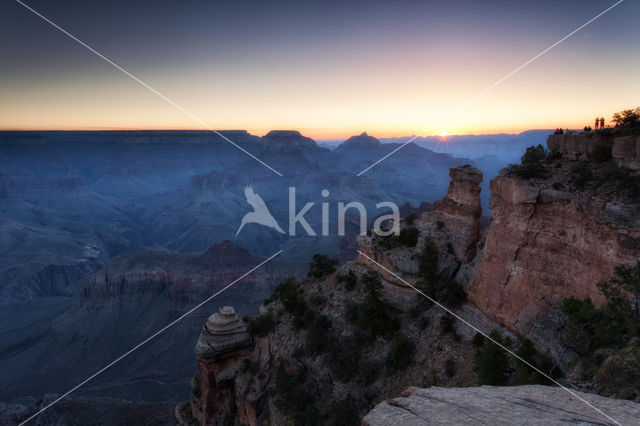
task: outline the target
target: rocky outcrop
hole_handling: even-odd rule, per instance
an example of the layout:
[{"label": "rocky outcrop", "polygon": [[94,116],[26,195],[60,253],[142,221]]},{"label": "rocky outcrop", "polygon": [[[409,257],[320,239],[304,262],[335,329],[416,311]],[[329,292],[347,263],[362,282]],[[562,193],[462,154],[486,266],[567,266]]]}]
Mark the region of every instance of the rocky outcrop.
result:
[{"label": "rocky outcrop", "polygon": [[[445,424],[468,425],[481,425],[485,424],[500,425],[524,424],[529,425],[552,424],[593,424],[602,425],[625,424],[636,424],[640,416],[640,404],[629,401],[616,400],[576,391],[570,391],[588,402],[586,403],[562,388],[536,385],[507,387],[444,388],[434,387],[423,389],[411,388],[400,397],[388,400],[378,405],[364,417],[362,424],[367,426],[406,425],[436,425]],[[593,407],[605,413],[609,418],[598,412]]]},{"label": "rocky outcrop", "polygon": [[547,145],[549,149],[554,150],[562,154],[566,159],[573,160],[587,160],[596,147],[600,146],[604,146],[612,150],[612,156],[617,165],[625,167],[636,171],[640,170],[640,137],[636,136],[618,136],[608,135],[597,132],[582,132],[578,133],[570,131],[560,135],[549,135],[547,141]]},{"label": "rocky outcrop", "polygon": [[452,168],[450,172],[451,180],[447,195],[444,199],[434,203],[434,209],[451,236],[452,242],[463,263],[467,263],[476,255],[476,244],[479,238],[482,224],[481,219],[482,212],[480,194],[480,183],[484,177],[478,169],[465,164],[465,166]]},{"label": "rocky outcrop", "polygon": [[453,278],[466,283],[475,254],[478,241],[481,235],[481,213],[480,184],[483,174],[477,169],[465,164],[465,166],[451,168],[449,174],[451,179],[447,195],[444,199],[434,202],[434,210],[424,212],[415,220],[413,226],[418,229],[420,234],[417,247],[412,249],[403,247],[390,249],[379,242],[380,238],[373,235],[363,235],[358,238],[361,253],[356,262],[381,274],[385,279],[402,287],[403,283],[391,274],[375,266],[369,259],[370,258],[407,280],[412,281],[418,278],[419,270],[416,254],[422,249],[426,237],[433,240],[438,248],[440,274],[447,278]]},{"label": "rocky outcrop", "polygon": [[[68,426],[99,425],[112,425],[117,424],[170,426],[175,425],[175,420],[173,415],[174,407],[170,402],[134,402],[126,400],[107,397],[72,397],[62,399],[27,423],[37,425],[64,425]],[[0,425],[16,425],[26,421],[30,417],[59,398],[60,394],[45,394],[40,400],[36,406],[30,407],[20,404],[8,404],[0,402]]]},{"label": "rocky outcrop", "polygon": [[636,171],[640,170],[640,136],[625,136],[623,137],[615,137],[612,149],[612,156],[619,166],[623,166]]},{"label": "rocky outcrop", "polygon": [[[170,297],[175,300],[190,301],[198,301],[232,281],[261,262],[262,258],[229,241],[224,241],[213,246],[203,253],[176,254],[168,251],[143,251],[127,253],[111,259],[108,265],[93,277],[89,286],[84,289],[84,296],[90,298],[102,298],[147,291],[153,289],[160,291],[168,290]],[[288,276],[296,268],[282,265],[277,260],[244,278],[243,282],[254,281],[267,288]]]},{"label": "rocky outcrop", "polygon": [[233,307],[225,306],[216,313],[210,316],[203,328],[195,348],[195,352],[198,365],[198,372],[192,383],[193,388],[191,401],[178,406],[176,410],[176,416],[180,424],[191,424],[194,420],[201,424],[223,424],[226,415],[237,411],[237,398],[234,384],[235,376],[240,369],[240,361],[251,353],[248,349],[252,344],[252,339],[247,332],[246,325],[240,320]]},{"label": "rocky outcrop", "polygon": [[260,139],[262,143],[272,148],[288,148],[311,147],[316,147],[317,145],[313,139],[303,136],[299,131],[293,130],[272,130]]},{"label": "rocky outcrop", "polygon": [[[549,326],[539,327],[545,316],[559,306],[563,299],[572,296],[583,298],[589,297],[598,305],[605,300],[595,284],[614,275],[615,266],[634,265],[640,258],[640,207],[610,193],[578,190],[567,185],[571,178],[571,164],[562,163],[549,178],[538,180],[524,180],[512,175],[499,176],[491,181],[492,198],[490,204],[492,215],[479,265],[468,294],[469,299],[491,318],[519,333],[545,344],[552,340]],[[536,335],[535,328],[543,334]]]}]

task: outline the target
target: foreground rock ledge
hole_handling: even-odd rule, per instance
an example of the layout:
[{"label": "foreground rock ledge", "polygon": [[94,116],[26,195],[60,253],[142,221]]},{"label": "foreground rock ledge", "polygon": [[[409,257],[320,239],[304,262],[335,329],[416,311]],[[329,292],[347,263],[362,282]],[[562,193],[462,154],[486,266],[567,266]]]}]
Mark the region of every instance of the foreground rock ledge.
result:
[{"label": "foreground rock ledge", "polygon": [[[474,425],[485,424],[500,425],[539,425],[564,424],[603,425],[616,424],[562,388],[536,385],[510,387],[494,387],[488,386],[465,388],[443,388],[435,387],[420,389],[410,387],[402,397],[387,400],[377,405],[363,420],[363,425],[373,426],[382,425],[424,425],[441,424]],[[621,424],[638,424],[640,417],[640,405],[631,401],[612,399],[585,393],[572,391]]]}]

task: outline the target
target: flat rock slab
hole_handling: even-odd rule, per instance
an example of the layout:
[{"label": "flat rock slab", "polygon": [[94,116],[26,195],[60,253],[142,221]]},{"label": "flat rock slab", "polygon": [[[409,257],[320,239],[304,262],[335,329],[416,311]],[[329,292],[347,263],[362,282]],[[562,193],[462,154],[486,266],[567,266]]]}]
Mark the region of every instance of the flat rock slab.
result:
[{"label": "flat rock slab", "polygon": [[[362,423],[369,426],[388,425],[426,425],[445,424],[468,425],[554,425],[558,424],[603,425],[615,425],[616,423],[565,390],[559,387],[535,385],[508,387],[494,387],[488,386],[464,388],[444,388],[434,387],[421,389],[411,388],[401,397],[388,400],[379,404],[365,416]],[[640,405],[631,401],[613,399],[575,391],[571,391],[622,425],[640,425]]]}]

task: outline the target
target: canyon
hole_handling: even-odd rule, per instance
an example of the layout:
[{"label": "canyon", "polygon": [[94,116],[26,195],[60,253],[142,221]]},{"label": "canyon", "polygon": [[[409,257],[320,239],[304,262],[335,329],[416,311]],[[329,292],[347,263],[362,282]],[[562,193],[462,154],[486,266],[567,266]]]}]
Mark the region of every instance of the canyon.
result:
[{"label": "canyon", "polygon": [[[402,220],[402,228],[418,230],[415,246],[401,244],[370,234],[358,237],[360,255],[326,278],[302,280],[296,290],[328,331],[331,352],[309,351],[315,325],[300,326],[279,290],[261,306],[258,321],[268,319],[271,328],[265,332],[251,333],[235,319],[242,344],[212,358],[198,355],[198,371],[192,382],[191,400],[175,407],[178,424],[279,424],[311,422],[299,410],[309,410],[322,422],[331,422],[337,406],[342,415],[364,416],[362,424],[421,424],[454,423],[475,424],[484,420],[509,425],[515,412],[541,422],[583,421],[609,424],[610,420],[557,387],[537,386],[458,388],[475,384],[472,343],[477,331],[497,330],[516,346],[526,338],[566,368],[576,356],[564,343],[562,330],[567,321],[559,306],[568,297],[591,298],[597,306],[605,302],[596,284],[613,276],[616,266],[634,266],[640,257],[640,204],[603,184],[580,187],[573,178],[577,161],[588,157],[599,143],[618,153],[617,145],[631,146],[627,139],[611,138],[590,145],[591,134],[550,135],[547,144],[553,154],[544,166],[547,173],[539,178],[525,179],[506,169],[491,181],[491,220],[486,230],[482,230],[480,188],[483,173],[468,165],[451,168],[448,194],[429,211]],[[353,273],[359,283],[368,282],[372,271],[381,276],[383,298],[395,312],[403,333],[412,343],[418,358],[400,371],[393,370],[388,361],[396,340],[385,337],[363,341],[349,311],[366,302],[366,283],[355,292],[347,287],[344,278]],[[420,254],[431,243],[438,251],[438,275],[443,278],[446,286],[461,285],[468,301],[448,307],[458,318],[451,332],[442,310],[416,296],[415,288],[422,288]],[[367,342],[367,361],[375,363],[379,370],[372,379],[339,377],[332,355],[350,341]],[[615,418],[630,420],[640,416],[640,404],[583,394],[589,400]],[[284,400],[283,377],[303,395],[300,407]],[[611,158],[619,166],[627,167],[634,152]],[[434,387],[419,389],[412,387],[425,382]],[[447,370],[446,364],[456,365],[457,371]]]},{"label": "canyon", "polygon": [[[551,152],[544,176],[525,180],[506,168],[492,178],[466,160],[432,152],[410,144],[369,176],[354,176],[352,171],[397,148],[362,133],[330,152],[294,131],[274,131],[261,138],[242,132],[230,133],[289,175],[282,183],[210,136],[186,132],[122,132],[118,149],[104,143],[114,134],[49,133],[2,136],[0,195],[6,201],[0,214],[2,262],[0,293],[7,312],[2,318],[5,342],[0,354],[3,367],[3,389],[0,419],[22,419],[41,405],[42,389],[47,389],[49,400],[254,266],[281,247],[286,255],[247,277],[115,371],[109,371],[42,421],[62,421],[90,406],[130,419],[153,418],[159,423],[204,424],[284,424],[300,420],[305,407],[319,419],[330,420],[340,411],[359,419],[408,389],[427,388],[408,396],[426,410],[423,396],[442,387],[459,389],[476,385],[474,340],[478,330],[488,334],[495,329],[516,347],[526,338],[564,367],[577,357],[564,342],[565,315],[559,307],[566,297],[590,298],[599,306],[605,301],[595,284],[611,277],[617,265],[633,266],[640,257],[640,215],[637,201],[616,182],[577,184],[574,167],[590,160],[600,145],[611,150],[610,164],[634,171],[638,139],[581,133],[549,136],[547,144]],[[347,237],[285,240],[276,233],[251,225],[235,240],[238,219],[248,210],[241,188],[256,184],[278,220],[286,218],[286,190],[279,194],[276,188],[299,185],[300,205],[318,200],[321,189],[329,188],[332,202],[359,200],[375,218],[377,199],[417,202],[441,199],[415,208],[408,203],[401,207],[401,229],[416,236],[415,242],[360,233],[358,220],[347,217]],[[374,272],[380,276],[379,305],[396,328],[385,332],[365,331],[366,321],[357,319],[373,298],[368,294]],[[340,258],[341,267],[320,278],[305,277],[307,263],[315,252]],[[437,275],[443,287],[431,294],[425,285],[422,255],[429,246],[437,252]],[[457,319],[416,293],[412,285],[437,299],[442,296]],[[555,388],[540,387],[532,394],[542,402],[552,397]],[[409,361],[391,356],[398,345],[414,355]],[[69,152],[88,163],[83,166],[59,156]],[[313,227],[320,230],[321,214],[307,217]],[[500,398],[499,388],[477,398]],[[297,315],[289,296],[305,309]],[[45,148],[30,157],[25,154],[34,146]],[[88,219],[80,221],[77,211],[84,211]],[[293,398],[293,404],[285,404],[283,394]],[[597,174],[606,166],[591,164]],[[286,395],[286,387],[300,391]],[[487,199],[492,211],[482,209]],[[61,159],[55,165],[45,157]]]}]

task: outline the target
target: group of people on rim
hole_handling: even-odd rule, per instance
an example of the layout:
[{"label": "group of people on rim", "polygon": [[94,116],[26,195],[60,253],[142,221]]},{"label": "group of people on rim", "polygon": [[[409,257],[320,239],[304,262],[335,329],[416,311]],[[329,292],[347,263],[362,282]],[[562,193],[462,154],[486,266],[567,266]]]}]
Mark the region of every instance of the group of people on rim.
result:
[{"label": "group of people on rim", "polygon": [[[601,130],[605,129],[605,121],[604,117],[596,117],[595,120],[595,130]],[[562,128],[556,128],[554,134],[558,135],[559,134],[563,134],[564,132]],[[587,132],[592,130],[591,126],[585,126],[583,130]]]}]

